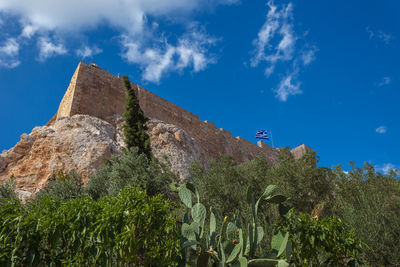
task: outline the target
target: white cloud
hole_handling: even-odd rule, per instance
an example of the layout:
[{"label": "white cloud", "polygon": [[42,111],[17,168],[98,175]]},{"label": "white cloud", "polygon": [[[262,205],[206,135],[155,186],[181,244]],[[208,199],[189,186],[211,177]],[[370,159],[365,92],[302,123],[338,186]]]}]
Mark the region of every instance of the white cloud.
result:
[{"label": "white cloud", "polygon": [[[285,7],[280,10],[274,4],[272,0],[267,3],[269,10],[266,17],[266,21],[259,31],[257,38],[252,42],[255,47],[255,54],[251,60],[251,64],[254,68],[261,62],[265,61],[269,63],[269,66],[264,73],[268,76],[272,74],[278,61],[287,61],[292,59],[295,45],[297,37],[295,35],[292,22],[292,13],[293,5],[290,3]],[[273,46],[272,41],[276,36],[281,40]],[[272,50],[267,53],[267,50]]]},{"label": "white cloud", "polygon": [[[125,29],[128,32],[135,33],[142,30],[146,22],[146,16],[164,16],[173,13],[189,13],[194,10],[202,8],[204,1],[200,0],[170,0],[166,1],[154,0],[87,0],[83,1],[79,0],[59,0],[55,1],[41,0],[30,1],[22,0],[2,0],[0,3],[0,11],[9,12],[15,15],[20,15],[23,19],[24,23],[35,26],[39,29],[48,30],[60,29],[74,31],[92,27],[104,22],[112,26]],[[212,0],[208,3],[215,5],[220,4],[231,4],[237,1],[229,0]]]},{"label": "white cloud", "polygon": [[387,132],[387,127],[385,126],[378,126],[380,127],[376,128],[376,132],[380,134],[383,134]]},{"label": "white cloud", "polygon": [[168,72],[177,71],[179,72],[190,67],[196,72],[200,71],[206,68],[207,65],[215,62],[215,59],[211,56],[207,56],[208,47],[217,41],[203,33],[195,31],[193,31],[189,34],[187,34],[180,38],[175,46],[170,44],[166,41],[163,42],[161,46],[150,48],[143,48],[140,43],[134,41],[127,36],[122,39],[122,44],[124,48],[124,56],[127,60],[129,62],[139,65],[143,71],[143,79],[153,82],[158,83],[162,77]]},{"label": "white cloud", "polygon": [[40,50],[39,57],[39,61],[44,61],[48,59],[57,55],[63,55],[67,53],[67,51],[63,44],[59,42],[57,43],[52,42],[49,38],[44,37],[40,37],[38,42],[38,46]]},{"label": "white cloud", "polygon": [[390,85],[391,83],[392,82],[390,77],[386,76],[387,77],[383,77],[382,79],[378,84],[379,87],[385,86],[386,85]]},{"label": "white cloud", "polygon": [[94,57],[92,56],[102,53],[102,49],[101,49],[96,46],[95,46],[91,48],[87,46],[85,46],[75,51],[77,56],[81,57],[82,59]]},{"label": "white cloud", "polygon": [[309,65],[316,57],[317,47],[306,44],[303,45],[299,52],[297,51],[298,41],[302,39],[294,30],[293,8],[293,4],[289,3],[280,8],[271,0],[267,3],[269,10],[266,16],[266,20],[258,33],[257,37],[253,42],[254,47],[253,56],[250,63],[252,67],[256,67],[265,61],[267,64],[264,73],[266,77],[272,75],[279,64],[282,65],[286,63],[285,69],[288,74],[281,78],[279,85],[274,90],[278,99],[283,102],[287,101],[288,96],[293,95],[301,94],[300,83],[298,80],[299,66],[300,62],[305,66]]},{"label": "white cloud", "polygon": [[377,39],[385,43],[385,44],[389,44],[393,38],[391,34],[386,33],[381,30],[375,31],[372,30],[368,27],[366,27],[366,30],[368,34],[370,39],[376,38]]},{"label": "white cloud", "polygon": [[376,171],[382,172],[384,174],[389,174],[391,170],[394,170],[398,175],[400,172],[399,167],[398,167],[391,163],[385,163],[387,164],[380,165],[376,165],[375,167]]},{"label": "white cloud", "polygon": [[[61,0],[54,1],[42,0],[29,1],[23,0],[0,0],[0,11],[17,17],[21,24],[22,30],[20,37],[31,38],[36,35],[39,41],[40,52],[39,59],[43,61],[52,56],[65,54],[67,50],[61,42],[56,43],[46,40],[46,36],[56,36],[58,40],[62,40],[71,33],[88,31],[105,25],[110,27],[117,32],[117,36],[129,41],[125,42],[122,47],[125,53],[121,54],[131,62],[140,65],[144,71],[143,76],[149,80],[158,81],[166,72],[181,70],[191,66],[195,72],[203,69],[212,61],[204,44],[197,40],[195,43],[185,42],[185,37],[161,32],[159,28],[153,26],[164,20],[174,23],[181,23],[187,26],[193,22],[192,15],[194,11],[207,9],[211,6],[233,4],[240,0],[170,0],[166,1],[152,0]],[[94,50],[81,48],[79,52],[75,51],[78,56],[88,57],[93,54]],[[168,36],[168,40],[159,41],[164,36]],[[134,55],[136,50],[145,55]],[[70,43],[64,40],[63,43]],[[149,73],[154,70],[154,74]]]},{"label": "white cloud", "polygon": [[21,37],[30,38],[37,32],[38,28],[35,26],[28,24],[24,26],[22,30]]},{"label": "white cloud", "polygon": [[300,56],[303,63],[306,67],[308,65],[316,59],[316,57],[315,55],[318,50],[319,49],[315,46],[311,46],[310,48],[303,50]]},{"label": "white cloud", "polygon": [[276,96],[280,101],[285,102],[287,101],[288,96],[293,95],[301,94],[302,92],[300,89],[300,82],[297,81],[297,72],[295,71],[291,73],[282,78],[279,84],[278,88],[275,89]]},{"label": "white cloud", "polygon": [[0,66],[8,68],[13,68],[17,67],[20,63],[21,62],[17,59],[20,47],[18,43],[15,38],[8,38],[2,46],[0,46]]}]

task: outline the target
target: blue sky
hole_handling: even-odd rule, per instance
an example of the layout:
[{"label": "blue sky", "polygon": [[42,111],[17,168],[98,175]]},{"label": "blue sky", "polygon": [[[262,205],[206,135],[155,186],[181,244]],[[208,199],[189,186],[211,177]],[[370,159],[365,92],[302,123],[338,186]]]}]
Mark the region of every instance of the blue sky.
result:
[{"label": "blue sky", "polygon": [[398,152],[400,148],[399,99],[399,78],[400,2],[395,0],[375,1],[314,0],[310,1],[224,0],[172,0],[168,1],[146,0],[70,0],[48,1],[0,0],[0,150],[12,148],[23,132],[29,133],[36,126],[44,125],[55,113],[75,69],[79,61],[95,62],[113,74],[128,74],[133,81],[161,96],[233,133],[254,142],[254,135],[257,129],[272,129],[275,145],[293,147],[304,143],[315,149],[320,157],[320,165],[330,167],[341,164],[347,169],[349,160],[360,166],[367,161],[381,171],[400,167]]}]

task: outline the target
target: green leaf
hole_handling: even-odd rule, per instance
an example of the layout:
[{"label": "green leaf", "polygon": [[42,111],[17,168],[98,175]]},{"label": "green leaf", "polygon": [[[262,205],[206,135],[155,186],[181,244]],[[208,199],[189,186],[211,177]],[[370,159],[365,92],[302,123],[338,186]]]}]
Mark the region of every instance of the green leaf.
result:
[{"label": "green leaf", "polygon": [[184,185],[182,185],[179,189],[179,190],[178,194],[181,200],[188,208],[192,208],[192,194],[190,190]]},{"label": "green leaf", "polygon": [[226,233],[227,239],[230,239],[235,237],[236,235],[236,230],[237,228],[235,224],[231,222],[229,222],[227,226]]},{"label": "green leaf", "polygon": [[200,224],[200,226],[203,226],[206,218],[206,209],[204,205],[200,203],[196,203],[192,208],[191,214],[194,221]]},{"label": "green leaf", "polygon": [[282,240],[283,242],[284,237],[281,231],[277,231],[279,232],[276,232],[273,236],[271,240],[271,248],[274,250],[279,251],[281,246]]},{"label": "green leaf", "polygon": [[268,185],[263,194],[262,193],[262,197],[268,197],[272,195],[277,189],[278,188],[277,185]]},{"label": "green leaf", "polygon": [[289,233],[287,232],[282,242],[279,250],[278,253],[277,257],[280,257],[286,249],[287,243],[288,243]]},{"label": "green leaf", "polygon": [[284,260],[279,260],[278,265],[278,267],[286,267],[290,265]]},{"label": "green leaf", "polygon": [[264,234],[263,228],[260,226],[258,226],[257,229],[257,244],[258,246],[261,242],[263,238]]},{"label": "green leaf", "polygon": [[235,261],[237,259],[242,248],[242,244],[238,243],[240,244],[236,244],[234,248],[228,258],[226,262],[227,263],[231,263]]},{"label": "green leaf", "polygon": [[212,208],[210,208],[210,233],[212,233],[216,231],[216,219],[214,214],[212,210]]},{"label": "green leaf", "polygon": [[246,267],[248,266],[248,262],[246,258],[244,257],[239,257],[238,261],[240,265],[238,266],[242,267]]},{"label": "green leaf", "polygon": [[200,196],[198,191],[192,183],[188,182],[189,183],[186,183],[187,188],[196,195],[197,201],[197,203],[200,203]]},{"label": "green leaf", "polygon": [[184,249],[190,246],[195,245],[200,245],[201,243],[195,240],[188,240],[186,241],[182,244],[181,249]]},{"label": "green leaf", "polygon": [[184,223],[183,223],[181,228],[181,232],[182,236],[188,240],[196,240],[196,233],[195,228],[191,225]]}]

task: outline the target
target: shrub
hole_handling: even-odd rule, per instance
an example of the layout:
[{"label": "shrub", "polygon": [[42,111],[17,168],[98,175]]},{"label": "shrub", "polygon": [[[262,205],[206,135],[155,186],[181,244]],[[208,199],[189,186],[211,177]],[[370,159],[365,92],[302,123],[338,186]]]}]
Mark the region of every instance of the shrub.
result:
[{"label": "shrub", "polygon": [[0,201],[6,199],[18,199],[17,195],[15,191],[15,182],[13,179],[13,175],[9,180],[1,185],[0,186]]},{"label": "shrub", "polygon": [[340,219],[336,217],[326,217],[321,219],[313,218],[308,214],[298,214],[290,210],[286,219],[281,219],[277,224],[277,230],[289,233],[289,239],[292,245],[291,263],[295,266],[353,266],[364,263],[361,255],[362,250],[365,246],[360,239],[356,237],[355,230],[350,228]]},{"label": "shrub", "polygon": [[138,186],[145,190],[148,195],[155,195],[161,193],[167,195],[170,190],[168,185],[174,180],[175,176],[164,165],[154,158],[150,160],[143,154],[138,154],[138,148],[131,148],[121,155],[113,155],[110,160],[106,163],[104,167],[100,168],[94,176],[87,182],[86,190],[92,197],[96,199],[103,196],[110,195],[117,195],[120,191],[122,189],[128,186]]},{"label": "shrub", "polygon": [[61,200],[65,200],[75,198],[80,196],[84,194],[84,190],[83,183],[81,177],[77,173],[72,171],[68,174],[66,174],[60,170],[57,175],[50,178],[48,186],[41,189],[36,195],[36,198],[46,194],[51,196],[54,199]]},{"label": "shrub", "polygon": [[173,266],[175,258],[179,255],[178,248],[179,244],[175,220],[170,211],[170,203],[160,196],[148,197],[141,189],[129,187],[122,190],[117,197],[110,196],[102,198],[96,201],[87,196],[62,201],[53,198],[49,195],[44,195],[26,206],[15,200],[11,200],[0,203],[0,265],[33,266],[41,265],[56,266],[66,265],[71,266],[121,266],[136,266],[140,265],[151,266]]},{"label": "shrub", "polygon": [[339,165],[335,170],[337,184],[335,204],[333,213],[341,218],[352,227],[354,227],[358,236],[370,247],[370,250],[365,250],[364,255],[368,263],[372,266],[395,266],[400,264],[400,248],[397,244],[400,237],[400,182],[395,171],[385,175],[381,173],[377,173],[372,165],[366,163],[363,168],[358,168],[353,165],[352,170],[347,173],[343,172]]}]

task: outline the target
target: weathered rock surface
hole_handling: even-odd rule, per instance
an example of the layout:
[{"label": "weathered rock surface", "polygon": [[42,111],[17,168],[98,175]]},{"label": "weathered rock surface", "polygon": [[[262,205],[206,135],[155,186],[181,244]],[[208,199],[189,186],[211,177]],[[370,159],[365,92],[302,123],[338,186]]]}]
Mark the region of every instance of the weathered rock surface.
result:
[{"label": "weathered rock surface", "polygon": [[[101,166],[105,158],[109,158],[113,154],[121,153],[123,145],[122,125],[123,121],[121,116],[117,115],[109,119],[110,123],[98,118],[87,115],[76,115],[61,118],[47,126],[35,127],[30,134],[23,134],[15,147],[0,154],[0,184],[7,180],[12,175],[14,176],[19,190],[35,193],[46,184],[47,180],[61,169],[65,172],[75,170],[86,180]],[[204,154],[195,141],[182,130],[172,125],[156,120],[152,120],[148,123],[152,146],[154,155],[162,160],[166,156],[170,162],[172,171],[184,178],[188,176],[188,166],[193,159],[205,162]]]}]

